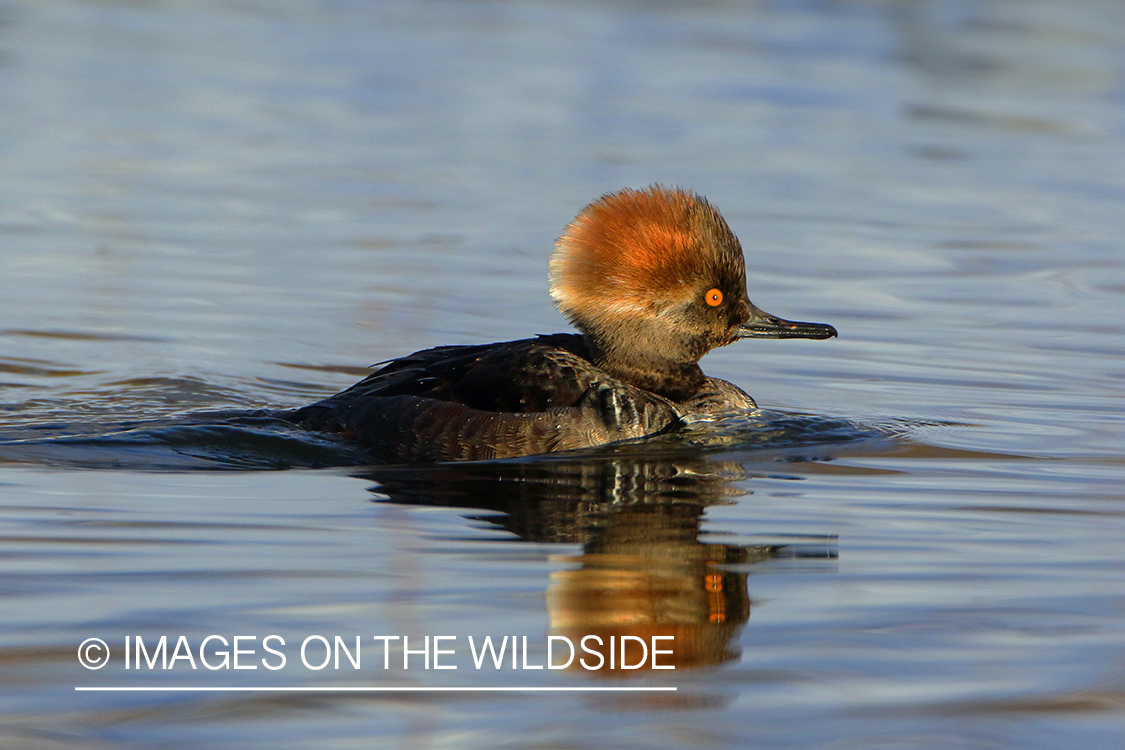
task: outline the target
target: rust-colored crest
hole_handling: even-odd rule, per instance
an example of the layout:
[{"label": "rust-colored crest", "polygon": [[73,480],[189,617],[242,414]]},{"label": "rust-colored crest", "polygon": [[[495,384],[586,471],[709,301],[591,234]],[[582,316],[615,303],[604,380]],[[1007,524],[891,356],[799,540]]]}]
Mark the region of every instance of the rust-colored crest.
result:
[{"label": "rust-colored crest", "polygon": [[660,304],[679,302],[695,294],[699,283],[715,286],[718,282],[745,278],[741,247],[719,212],[703,198],[685,190],[654,185],[642,190],[627,189],[606,195],[585,208],[568,227],[558,241],[550,263],[551,294],[559,307],[579,328],[594,319],[656,309]]}]

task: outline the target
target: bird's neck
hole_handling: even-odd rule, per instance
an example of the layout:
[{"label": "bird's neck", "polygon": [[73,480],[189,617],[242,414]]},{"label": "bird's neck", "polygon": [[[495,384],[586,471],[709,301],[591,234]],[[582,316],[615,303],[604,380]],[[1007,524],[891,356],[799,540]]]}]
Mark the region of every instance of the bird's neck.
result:
[{"label": "bird's neck", "polygon": [[586,340],[591,353],[591,361],[617,379],[641,389],[658,394],[675,402],[682,402],[694,397],[707,380],[697,361],[679,362],[647,352],[642,352],[636,347],[618,341],[610,346],[587,335]]}]

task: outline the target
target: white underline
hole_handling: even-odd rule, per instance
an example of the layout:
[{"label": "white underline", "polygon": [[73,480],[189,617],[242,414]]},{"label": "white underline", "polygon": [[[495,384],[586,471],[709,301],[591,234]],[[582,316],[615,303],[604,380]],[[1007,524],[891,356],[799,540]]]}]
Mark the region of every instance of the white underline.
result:
[{"label": "white underline", "polygon": [[678,687],[615,687],[601,686],[579,687],[465,687],[379,686],[311,686],[307,687],[293,686],[185,687],[169,686],[132,687],[112,686],[76,686],[74,691],[89,692],[348,692],[352,693],[357,692],[672,692],[677,691]]}]

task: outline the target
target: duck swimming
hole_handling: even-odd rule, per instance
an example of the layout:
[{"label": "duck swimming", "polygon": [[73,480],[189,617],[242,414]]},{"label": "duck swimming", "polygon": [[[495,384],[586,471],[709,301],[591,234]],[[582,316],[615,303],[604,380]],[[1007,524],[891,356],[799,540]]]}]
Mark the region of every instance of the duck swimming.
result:
[{"label": "duck swimming", "polygon": [[721,215],[705,198],[684,190],[654,185],[642,190],[626,189],[605,195],[582,210],[559,239],[549,264],[550,296],[579,331],[483,345],[439,346],[394,359],[349,389],[290,413],[288,418],[309,430],[336,433],[353,440],[380,459],[431,462],[507,458],[585,448],[648,437],[678,429],[688,422],[757,409],[754,399],[731,383],[705,375],[697,362],[710,350],[746,338],[829,338],[838,335],[831,325],[783,320],[757,309],[747,297],[743,249]]}]

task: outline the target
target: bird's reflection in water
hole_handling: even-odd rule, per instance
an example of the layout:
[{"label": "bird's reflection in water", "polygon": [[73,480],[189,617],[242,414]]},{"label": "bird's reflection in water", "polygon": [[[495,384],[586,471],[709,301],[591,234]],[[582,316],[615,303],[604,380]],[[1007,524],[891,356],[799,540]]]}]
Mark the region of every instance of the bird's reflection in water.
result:
[{"label": "bird's reflection in water", "polygon": [[[776,548],[701,543],[698,537],[703,505],[675,505],[621,509],[586,542],[583,554],[560,558],[574,567],[553,572],[546,592],[552,634],[564,636],[579,650],[572,668],[583,670],[595,665],[599,674],[624,676],[658,667],[682,669],[716,664],[738,658],[737,635],[750,615],[746,573],[726,570],[723,565],[761,560],[773,555]],[[654,649],[668,652],[655,655]]]},{"label": "bird's reflection in water", "polygon": [[[554,557],[561,569],[551,574],[546,596],[552,635],[568,638],[575,654],[568,669],[593,675],[625,677],[654,672],[654,666],[680,670],[720,664],[739,657],[738,636],[752,609],[747,587],[747,566],[792,551],[778,545],[708,543],[700,540],[702,518],[706,507],[731,503],[744,492],[735,482],[749,478],[738,463],[712,460],[699,456],[664,460],[612,455],[592,458],[445,465],[425,467],[380,467],[362,475],[379,483],[372,491],[400,503],[475,508],[494,512],[468,516],[508,530],[527,542],[582,544],[582,553]],[[566,663],[568,646],[557,637],[553,664]],[[820,544],[814,556],[835,556]]]}]

